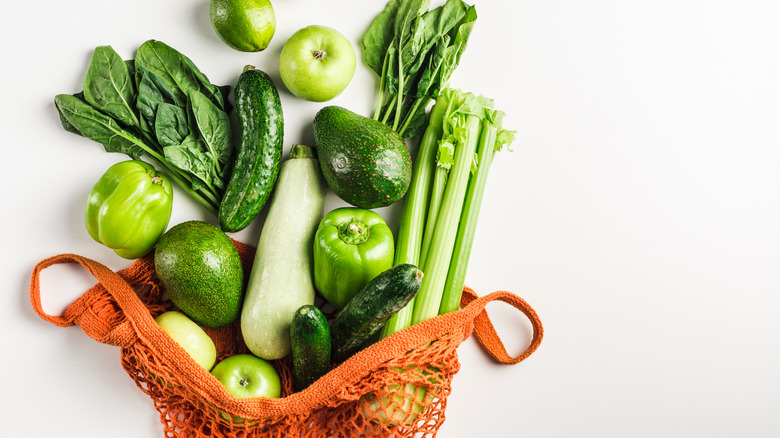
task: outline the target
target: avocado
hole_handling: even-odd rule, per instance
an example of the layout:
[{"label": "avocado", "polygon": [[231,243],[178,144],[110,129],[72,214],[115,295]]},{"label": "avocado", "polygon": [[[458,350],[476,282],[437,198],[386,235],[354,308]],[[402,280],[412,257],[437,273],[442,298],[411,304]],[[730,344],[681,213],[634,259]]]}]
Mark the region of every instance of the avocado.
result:
[{"label": "avocado", "polygon": [[313,128],[319,161],[324,178],[333,192],[343,200],[357,207],[368,209],[387,206],[395,202],[405,195],[410,183],[412,172],[412,161],[406,145],[400,135],[382,122],[358,114],[338,106],[327,106],[318,111],[314,119]]},{"label": "avocado", "polygon": [[231,239],[216,226],[206,222],[193,220],[181,223],[168,230],[158,241],[154,254],[155,271],[171,302],[194,321],[202,326],[214,328],[227,326],[238,318],[243,300],[244,288],[244,278],[240,256]]}]

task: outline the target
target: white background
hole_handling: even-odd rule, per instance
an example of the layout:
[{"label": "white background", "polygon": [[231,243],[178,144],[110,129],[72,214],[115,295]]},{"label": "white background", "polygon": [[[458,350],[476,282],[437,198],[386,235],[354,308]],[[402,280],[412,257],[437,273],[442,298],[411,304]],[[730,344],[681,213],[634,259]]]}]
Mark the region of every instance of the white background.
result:
[{"label": "white background", "polygon": [[[441,437],[753,437],[780,437],[780,206],[780,25],[780,6],[772,0],[542,1],[477,1],[478,23],[450,85],[494,98],[507,115],[504,125],[519,131],[512,152],[502,152],[493,164],[466,283],[482,294],[503,289],[520,294],[539,312],[546,329],[541,348],[526,361],[514,366],[496,365],[471,338],[459,348],[462,369],[454,381]],[[217,84],[233,84],[245,64],[254,64],[278,79],[277,57],[285,40],[297,29],[313,23],[333,26],[350,38],[360,57],[358,40],[385,1],[275,0],[279,27],[268,51],[244,54],[223,45],[211,28],[206,0],[123,1],[7,2],[0,20],[2,43],[0,130],[2,134],[2,301],[0,308],[3,359],[0,363],[0,436],[149,438],[163,436],[156,411],[119,365],[119,348],[98,344],[75,327],[63,330],[36,317],[28,299],[30,270],[41,258],[72,251],[121,270],[130,263],[88,238],[82,216],[87,192],[110,164],[126,158],[62,130],[52,101],[55,94],[78,92],[94,46],[110,44],[126,59],[148,38],[160,39],[187,55]],[[44,271],[44,307],[56,314],[94,281],[83,270],[63,267]],[[293,142],[312,143],[310,122],[321,105],[296,99],[278,81],[286,120],[286,150]],[[368,115],[373,107],[378,79],[360,62],[353,81],[342,95],[330,102]],[[530,340],[527,322],[504,304],[488,306],[510,353],[518,354]],[[171,224],[193,219],[214,220],[181,192],[177,192]],[[233,237],[254,244],[260,232],[257,223]],[[380,210],[394,226],[398,209]],[[329,208],[340,203],[330,195]]]}]

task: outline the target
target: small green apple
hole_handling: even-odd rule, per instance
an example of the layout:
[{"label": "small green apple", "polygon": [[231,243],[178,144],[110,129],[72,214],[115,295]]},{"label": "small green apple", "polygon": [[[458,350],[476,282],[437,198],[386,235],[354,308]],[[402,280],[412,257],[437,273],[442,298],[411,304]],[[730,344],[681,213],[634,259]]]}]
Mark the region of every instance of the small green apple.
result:
[{"label": "small green apple", "polygon": [[270,363],[252,354],[236,354],[222,360],[210,371],[223,385],[230,394],[237,398],[265,397],[278,398],[281,394],[281,382],[278,374]]},{"label": "small green apple", "polygon": [[[261,397],[278,398],[281,394],[281,383],[279,375],[270,363],[252,354],[237,354],[223,359],[212,369],[211,373],[225,388],[233,396],[240,399],[244,398]],[[234,426],[242,425],[246,422],[245,418],[237,416],[230,416],[225,412],[219,412],[220,416],[224,419],[232,422]]]},{"label": "small green apple", "polygon": [[303,99],[316,102],[322,102],[332,99],[341,93],[350,82],[354,74],[356,66],[356,57],[354,49],[348,39],[335,29],[326,26],[316,25],[311,25],[297,31],[287,40],[280,55],[279,64],[281,79],[290,92]]},{"label": "small green apple", "polygon": [[159,315],[155,320],[160,327],[176,342],[200,365],[208,371],[213,367],[216,360],[216,351],[215,344],[202,328],[183,313],[178,311],[168,311]]}]

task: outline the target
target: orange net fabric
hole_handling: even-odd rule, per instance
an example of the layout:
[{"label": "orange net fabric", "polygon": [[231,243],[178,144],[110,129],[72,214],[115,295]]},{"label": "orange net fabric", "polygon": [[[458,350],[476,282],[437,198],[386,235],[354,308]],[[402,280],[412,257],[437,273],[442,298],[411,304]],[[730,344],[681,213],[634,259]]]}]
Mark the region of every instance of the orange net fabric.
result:
[{"label": "orange net fabric", "polygon": [[[149,395],[160,415],[165,437],[187,438],[206,437],[398,437],[435,437],[444,420],[452,379],[460,368],[456,348],[473,332],[488,352],[500,363],[514,364],[529,356],[540,345],[543,329],[537,314],[525,301],[512,293],[501,291],[479,298],[470,288],[464,288],[463,309],[418,324],[375,343],[332,368],[330,372],[302,391],[294,393],[290,358],[272,362],[282,380],[282,397],[277,399],[262,398],[236,399],[207,371],[201,367],[155,323],[154,316],[176,307],[167,300],[155,276],[152,255],[136,260],[129,268],[116,272],[97,262],[74,254],[62,254],[41,261],[33,270],[30,293],[32,305],[41,318],[61,327],[77,325],[88,335],[100,342],[121,347],[122,366],[142,391]],[[97,284],[68,306],[61,316],[48,315],[41,307],[40,271],[57,263],[79,263],[98,280]],[[519,309],[530,321],[534,331],[531,342],[521,355],[514,357],[507,353],[484,309],[486,304],[496,299]],[[205,329],[217,346],[217,361],[234,354],[248,352],[237,324],[219,329]],[[254,248],[235,241],[247,274],[251,268]]]}]

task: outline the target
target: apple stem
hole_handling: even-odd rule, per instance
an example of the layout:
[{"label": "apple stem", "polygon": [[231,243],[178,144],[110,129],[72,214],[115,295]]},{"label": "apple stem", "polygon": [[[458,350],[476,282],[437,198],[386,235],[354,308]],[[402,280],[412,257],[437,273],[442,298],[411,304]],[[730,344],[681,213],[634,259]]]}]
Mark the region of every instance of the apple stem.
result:
[{"label": "apple stem", "polygon": [[241,378],[239,382],[242,387],[245,387],[249,385],[249,380],[245,378]]},{"label": "apple stem", "polygon": [[314,54],[315,59],[321,60],[325,58],[326,54],[327,53],[323,50],[318,49],[313,51],[313,56]]}]

